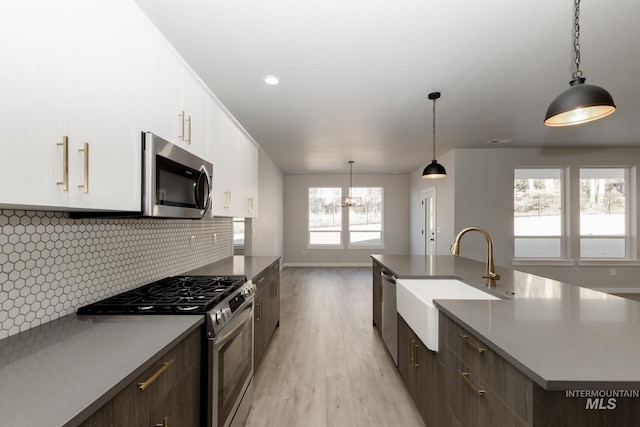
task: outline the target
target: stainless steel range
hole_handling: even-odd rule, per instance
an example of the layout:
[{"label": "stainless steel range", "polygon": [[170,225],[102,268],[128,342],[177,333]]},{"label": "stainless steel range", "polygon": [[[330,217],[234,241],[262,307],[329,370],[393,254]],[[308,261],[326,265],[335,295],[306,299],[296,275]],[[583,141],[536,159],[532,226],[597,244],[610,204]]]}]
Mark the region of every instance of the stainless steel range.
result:
[{"label": "stainless steel range", "polygon": [[145,314],[154,315],[169,314],[206,315],[207,354],[207,365],[202,367],[208,379],[206,409],[207,426],[212,427],[243,425],[251,405],[253,385],[253,298],[256,288],[245,276],[172,276],[111,297],[78,309],[78,315],[122,314]]}]

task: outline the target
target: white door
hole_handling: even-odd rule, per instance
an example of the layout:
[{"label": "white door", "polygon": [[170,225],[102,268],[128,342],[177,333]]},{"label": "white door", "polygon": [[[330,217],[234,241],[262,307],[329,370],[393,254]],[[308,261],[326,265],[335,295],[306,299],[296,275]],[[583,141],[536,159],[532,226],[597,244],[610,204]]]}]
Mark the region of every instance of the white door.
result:
[{"label": "white door", "polygon": [[430,188],[421,192],[422,224],[422,255],[436,255],[436,219],[435,188]]}]

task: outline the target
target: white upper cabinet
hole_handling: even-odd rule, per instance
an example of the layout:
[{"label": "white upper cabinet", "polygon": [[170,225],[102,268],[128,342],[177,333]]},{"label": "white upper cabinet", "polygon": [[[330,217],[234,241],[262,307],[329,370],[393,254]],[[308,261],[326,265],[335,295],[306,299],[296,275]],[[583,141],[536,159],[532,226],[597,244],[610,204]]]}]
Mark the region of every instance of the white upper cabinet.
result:
[{"label": "white upper cabinet", "polygon": [[258,195],[257,178],[257,161],[258,149],[251,139],[223,107],[219,105],[212,97],[209,102],[209,118],[208,137],[210,160],[213,164],[214,170],[214,180],[213,184],[214,192],[213,211],[215,216],[248,217],[257,216]]},{"label": "white upper cabinet", "polygon": [[4,65],[0,69],[0,162],[0,205],[33,205],[57,207],[68,205],[68,194],[58,182],[63,182],[63,138],[68,135],[68,84],[68,39],[69,1],[23,0],[0,2],[0,48]]},{"label": "white upper cabinet", "polygon": [[227,178],[227,168],[228,164],[227,157],[226,131],[225,122],[228,119],[225,112],[218,102],[212,96],[208,96],[208,118],[207,123],[208,159],[213,165],[213,173],[212,182],[213,190],[212,194],[213,212],[214,216],[231,216],[229,204]]},{"label": "white upper cabinet", "polygon": [[189,68],[184,65],[180,58],[168,42],[150,22],[145,21],[143,26],[142,119],[143,131],[149,131],[203,158],[207,156],[207,90]]},{"label": "white upper cabinet", "polygon": [[3,2],[0,10],[2,50],[5,63],[1,72],[2,97],[0,104],[2,111],[2,141],[0,152],[3,163],[0,169],[0,206],[7,207],[66,209],[140,210],[140,204],[140,45],[140,18],[132,4],[126,0],[103,1],[95,0],[30,0],[17,2]]},{"label": "white upper cabinet", "polygon": [[182,71],[182,64],[167,42],[149,22],[145,22],[143,26],[142,37],[143,48],[142,53],[143,61],[142,84],[142,119],[143,131],[149,131],[175,144],[181,144],[182,126],[182,91],[181,87]]},{"label": "white upper cabinet", "polygon": [[140,110],[141,88],[141,19],[129,0],[71,0],[70,43],[70,68],[69,163],[69,203],[71,208],[132,211],[141,209],[141,123]]},{"label": "white upper cabinet", "polygon": [[186,143],[190,151],[203,158],[207,158],[207,112],[208,92],[199,79],[190,69],[183,67],[182,72],[182,108],[185,124],[184,135],[183,139]]}]

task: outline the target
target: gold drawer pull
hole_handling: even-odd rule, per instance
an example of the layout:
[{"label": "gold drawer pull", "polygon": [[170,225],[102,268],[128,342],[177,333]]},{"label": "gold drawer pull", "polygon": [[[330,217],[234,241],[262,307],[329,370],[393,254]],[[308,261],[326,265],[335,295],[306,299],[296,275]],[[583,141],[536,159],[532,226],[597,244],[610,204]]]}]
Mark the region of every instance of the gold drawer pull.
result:
[{"label": "gold drawer pull", "polygon": [[170,361],[161,363],[161,367],[159,370],[143,383],[138,383],[138,387],[140,391],[144,391],[146,389],[160,376],[174,363],[175,359],[171,359]]},{"label": "gold drawer pull", "polygon": [[480,347],[475,345],[470,341],[470,337],[467,335],[458,333],[459,337],[462,339],[471,347],[476,351],[477,351],[480,356],[484,356],[486,349]]},{"label": "gold drawer pull", "polygon": [[273,265],[272,268],[272,269],[276,270],[274,269],[279,269],[279,264],[277,263]]},{"label": "gold drawer pull", "polygon": [[168,417],[164,417],[162,423],[156,424],[156,427],[169,427],[168,421]]},{"label": "gold drawer pull", "polygon": [[467,384],[478,397],[483,397],[485,393],[485,391],[477,388],[471,381],[469,378],[470,373],[462,372],[458,370],[459,375],[461,375],[466,384]]},{"label": "gold drawer pull", "polygon": [[262,277],[255,282],[257,284],[259,284],[263,282],[265,277],[264,276]]}]

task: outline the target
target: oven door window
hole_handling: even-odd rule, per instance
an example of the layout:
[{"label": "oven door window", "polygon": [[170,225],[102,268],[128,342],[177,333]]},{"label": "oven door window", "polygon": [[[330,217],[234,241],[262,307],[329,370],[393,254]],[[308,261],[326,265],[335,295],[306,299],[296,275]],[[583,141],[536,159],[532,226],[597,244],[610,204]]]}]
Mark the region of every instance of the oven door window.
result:
[{"label": "oven door window", "polygon": [[234,406],[240,397],[247,379],[251,377],[252,373],[252,349],[253,343],[251,318],[242,324],[243,325],[235,336],[221,346],[218,351],[218,397],[217,401],[218,409],[218,423],[221,427],[233,412]]},{"label": "oven door window", "polygon": [[161,156],[156,156],[156,204],[160,205],[201,209],[199,201],[206,200],[206,196],[207,186],[203,184],[204,177],[201,172],[172,161]]}]

